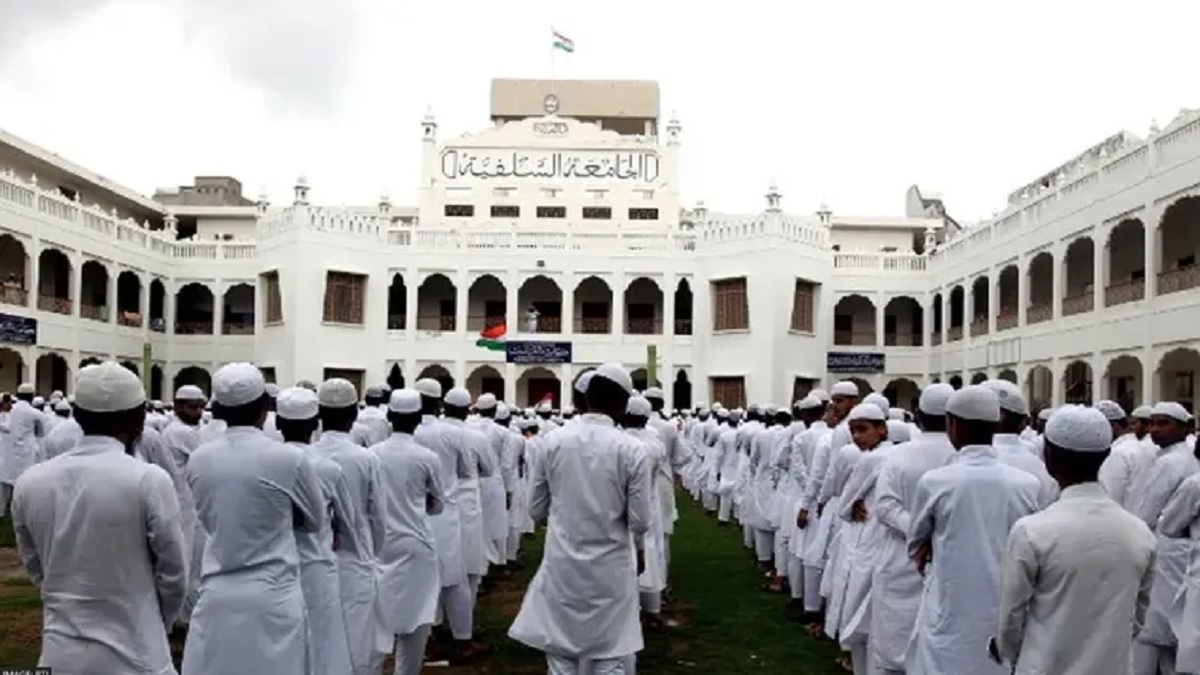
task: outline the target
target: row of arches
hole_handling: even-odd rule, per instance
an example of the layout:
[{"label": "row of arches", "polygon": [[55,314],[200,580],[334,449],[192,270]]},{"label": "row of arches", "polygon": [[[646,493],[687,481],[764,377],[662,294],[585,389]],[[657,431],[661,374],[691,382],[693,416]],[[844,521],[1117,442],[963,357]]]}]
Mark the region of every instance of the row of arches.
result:
[{"label": "row of arches", "polygon": [[[32,382],[39,393],[46,394],[56,390],[69,393],[73,392],[73,377],[78,370],[89,365],[100,363],[101,359],[94,357],[84,357],[74,368],[62,354],[51,352],[42,354],[27,367],[24,359],[17,351],[7,348],[0,348],[0,391],[13,392],[20,383],[27,381]],[[153,364],[149,375],[151,387],[152,398],[163,398],[164,372],[160,364]],[[140,376],[141,367],[139,363],[129,359],[120,360],[120,365]]]},{"label": "row of arches", "polygon": [[[141,276],[133,270],[121,270],[112,280],[108,264],[96,260],[85,260],[79,268],[79,314],[82,318],[102,322],[113,322],[133,328],[147,326],[157,332],[167,333],[167,291],[162,280],[155,278],[144,288]],[[75,270],[69,257],[57,248],[45,248],[40,252],[32,269],[23,243],[11,235],[3,234],[0,238],[0,277],[3,281],[0,303],[29,307],[32,298],[37,309],[67,315],[73,314],[75,306]],[[215,298],[212,290],[201,282],[185,284],[175,294],[176,317],[173,329],[176,334],[193,335],[213,334],[215,330]],[[228,335],[253,334],[255,319],[255,287],[248,283],[240,283],[227,288],[222,295],[221,333]],[[31,279],[36,279],[36,289],[30,289]]]},{"label": "row of arches", "polygon": [[[390,330],[404,330],[412,320],[419,331],[458,331],[459,302],[466,301],[466,331],[477,331],[508,323],[509,301],[507,286],[496,275],[484,274],[473,280],[462,299],[455,283],[446,274],[434,273],[423,278],[415,293],[415,307],[410,307],[409,289],[402,273],[392,277],[388,297],[388,325]],[[575,284],[570,305],[564,305],[564,291],[554,279],[546,275],[536,275],[523,280],[516,294],[516,326],[508,325],[509,332],[607,334],[614,332],[614,291],[605,280],[597,276],[588,276]],[[673,291],[673,310],[668,317],[663,291],[655,280],[648,277],[635,277],[622,292],[622,325],[616,328],[627,334],[659,335],[664,333],[664,325],[670,325],[676,335],[691,335],[693,328],[693,295],[688,280],[680,279]],[[529,308],[537,310],[537,321],[527,320]]]}]

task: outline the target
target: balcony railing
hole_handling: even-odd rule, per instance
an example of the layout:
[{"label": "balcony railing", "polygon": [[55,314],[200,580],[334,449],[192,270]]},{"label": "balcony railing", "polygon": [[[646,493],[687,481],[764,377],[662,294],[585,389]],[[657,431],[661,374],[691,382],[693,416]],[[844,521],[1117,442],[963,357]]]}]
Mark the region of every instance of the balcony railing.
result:
[{"label": "balcony railing", "polygon": [[210,318],[206,320],[192,321],[177,321],[175,325],[175,335],[209,335],[213,334],[213,320]]},{"label": "balcony railing", "polygon": [[576,333],[587,334],[607,334],[611,332],[611,322],[609,318],[584,318],[576,319],[574,328]]},{"label": "balcony railing", "polygon": [[136,312],[123,311],[118,313],[117,320],[120,325],[135,328],[140,328],[142,325],[142,316]]},{"label": "balcony railing", "polygon": [[986,336],[989,332],[989,320],[985,317],[977,317],[970,323],[970,335],[973,337]]},{"label": "balcony railing", "polygon": [[417,330],[437,332],[452,332],[456,330],[456,317],[452,315],[421,315],[417,317]]},{"label": "balcony railing", "polygon": [[48,295],[39,295],[38,302],[38,307],[40,310],[67,315],[71,315],[73,307],[71,299]]},{"label": "balcony railing", "polygon": [[541,334],[559,334],[562,330],[562,320],[560,316],[540,316],[537,321],[536,330],[532,331],[527,330],[528,326],[523,322],[521,328],[522,332]]},{"label": "balcony railing", "polygon": [[1051,303],[1045,303],[1041,304],[1032,304],[1027,308],[1026,319],[1027,326],[1051,320],[1053,315],[1053,307]]},{"label": "balcony railing", "polygon": [[1145,297],[1145,279],[1139,279],[1117,284],[1112,284],[1105,288],[1105,306],[1110,307],[1141,300]]},{"label": "balcony railing", "polygon": [[963,326],[960,325],[956,326],[951,326],[947,333],[947,340],[950,342],[961,340],[963,336]]},{"label": "balcony railing", "polygon": [[632,335],[656,335],[662,333],[662,327],[661,322],[655,319],[630,319],[626,318],[625,333]]},{"label": "balcony railing", "polygon": [[874,346],[877,344],[876,339],[876,335],[874,331],[863,331],[834,331],[834,344],[846,346]]},{"label": "balcony railing", "polygon": [[1062,307],[1062,313],[1064,317],[1084,313],[1091,312],[1094,307],[1094,293],[1091,291],[1084,292],[1064,297]]},{"label": "balcony railing", "polygon": [[1002,307],[996,319],[997,332],[1011,329],[1016,327],[1019,322],[1018,310],[1014,308],[1004,308]]},{"label": "balcony railing", "polygon": [[942,344],[942,335],[940,329],[930,333],[930,344],[933,346],[938,346]]},{"label": "balcony railing", "polygon": [[389,314],[388,319],[388,330],[404,330],[406,325],[406,315],[402,313],[400,314]]},{"label": "balcony railing", "polygon": [[1158,273],[1157,289],[1159,296],[1186,290],[1200,286],[1200,266],[1192,265]]},{"label": "balcony railing", "polygon": [[676,335],[681,335],[692,336],[692,319],[683,319],[677,318],[674,322],[674,330]]},{"label": "balcony railing", "polygon": [[894,347],[913,347],[922,346],[922,335],[919,333],[886,333],[884,337],[885,341],[885,346]]},{"label": "balcony railing", "polygon": [[164,318],[160,317],[152,317],[150,320],[150,330],[159,333],[166,333],[166,323]]},{"label": "balcony railing", "polygon": [[80,315],[84,318],[91,320],[103,322],[108,321],[109,312],[107,306],[99,306],[86,303],[81,303],[80,310]]},{"label": "balcony railing", "polygon": [[502,314],[500,315],[469,315],[467,318],[467,329],[474,332],[506,324],[506,316]]},{"label": "balcony railing", "polygon": [[255,332],[255,326],[253,320],[249,321],[228,321],[223,323],[222,328],[222,334],[227,335],[253,335]]},{"label": "balcony railing", "polygon": [[19,286],[9,285],[0,286],[0,302],[11,305],[22,306],[26,306],[28,301],[28,292]]}]

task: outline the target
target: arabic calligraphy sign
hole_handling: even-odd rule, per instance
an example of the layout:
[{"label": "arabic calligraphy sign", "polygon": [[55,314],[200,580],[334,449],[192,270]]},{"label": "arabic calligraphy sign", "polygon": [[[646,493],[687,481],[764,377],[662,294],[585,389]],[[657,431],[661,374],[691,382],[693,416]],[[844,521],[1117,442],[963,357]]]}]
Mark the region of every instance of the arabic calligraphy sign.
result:
[{"label": "arabic calligraphy sign", "polygon": [[447,180],[509,178],[611,180],[651,183],[659,178],[661,157],[654,151],[619,152],[615,151],[585,152],[561,151],[535,151],[476,149],[472,150],[449,148],[441,153],[441,173]]},{"label": "arabic calligraphy sign", "polygon": [[568,342],[528,341],[507,341],[505,344],[506,362],[516,364],[559,364],[570,363],[572,359],[572,344]]},{"label": "arabic calligraphy sign", "polygon": [[37,341],[37,319],[7,314],[0,314],[0,343],[23,345],[34,345]]},{"label": "arabic calligraphy sign", "polygon": [[827,352],[826,370],[831,373],[883,373],[885,368],[885,355],[881,353],[837,352]]}]

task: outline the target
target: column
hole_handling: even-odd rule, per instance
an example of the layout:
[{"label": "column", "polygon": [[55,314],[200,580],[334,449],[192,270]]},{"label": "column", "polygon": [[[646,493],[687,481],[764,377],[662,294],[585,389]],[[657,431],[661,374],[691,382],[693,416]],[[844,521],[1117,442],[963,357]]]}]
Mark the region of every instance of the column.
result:
[{"label": "column", "polygon": [[875,314],[875,327],[874,344],[877,348],[881,348],[886,345],[885,334],[885,323],[887,298],[881,293],[876,293],[873,301]]},{"label": "column", "polygon": [[577,281],[576,277],[573,273],[565,272],[561,278],[562,302],[561,333],[567,338],[574,333],[574,323],[573,319],[575,302],[574,292]]},{"label": "column", "polygon": [[108,314],[106,318],[107,323],[111,324],[115,324],[117,320],[117,296],[118,284],[120,273],[120,269],[114,266],[105,266],[108,273],[108,285],[106,289],[106,296],[105,303],[107,306],[106,310]]},{"label": "column", "polygon": [[165,334],[174,334],[175,330],[177,295],[176,297],[177,290],[173,285],[168,287],[164,282],[164,310]]},{"label": "column", "polygon": [[560,391],[559,406],[560,410],[565,407],[571,405],[572,397],[573,385],[575,378],[573,365],[569,363],[560,365],[559,370]]},{"label": "column", "polygon": [[664,275],[662,282],[663,288],[662,333],[669,341],[675,334],[674,317],[675,319],[675,294],[674,289],[677,282],[673,276],[669,275]]},{"label": "column", "polygon": [[987,316],[988,332],[989,338],[997,333],[997,316],[1000,306],[1000,271],[996,266],[991,266],[988,271],[987,296],[988,303],[987,312]]},{"label": "column", "polygon": [[1143,346],[1139,358],[1142,364],[1141,389],[1141,397],[1140,404],[1149,405],[1157,401],[1159,388],[1157,384],[1158,376],[1158,370],[1153,347],[1147,344]]},{"label": "column", "polygon": [[85,260],[82,256],[77,255],[72,258],[68,257],[71,262],[73,268],[71,272],[71,292],[72,316],[78,320],[81,316],[82,276],[82,266]]},{"label": "column", "polygon": [[1065,394],[1063,386],[1063,373],[1060,367],[1060,362],[1058,358],[1053,358],[1049,365],[1051,373],[1051,406],[1062,406],[1065,399]]},{"label": "column", "polygon": [[1093,229],[1093,311],[1101,311],[1105,306],[1105,288],[1108,276],[1107,271],[1108,266],[1106,241],[1112,228],[1101,226]]},{"label": "column", "polygon": [[624,320],[625,312],[624,308],[625,304],[625,290],[627,281],[623,272],[617,272],[612,280],[613,296],[611,311],[612,323],[612,334],[619,339],[623,337],[625,332]]},{"label": "column", "polygon": [[520,285],[522,281],[518,276],[518,272],[510,271],[505,276],[505,317],[506,325],[510,332],[517,332],[519,327],[523,328],[518,306],[519,302],[518,294]]},{"label": "column", "polygon": [[1146,214],[1146,219],[1143,224],[1144,230],[1144,247],[1145,283],[1144,299],[1153,299],[1157,294],[1157,282],[1160,263],[1159,243],[1160,241],[1158,225],[1159,214],[1151,207]]},{"label": "column", "polygon": [[[419,287],[420,285],[416,270],[408,270],[404,277],[411,281],[405,285],[406,296],[405,331],[411,333],[417,329],[419,294]],[[412,283],[412,281],[417,281],[417,283]]]},{"label": "column", "polygon": [[1052,249],[1053,260],[1052,269],[1052,314],[1051,321],[1056,320],[1062,316],[1062,305],[1066,267],[1065,262],[1065,247],[1056,244]]},{"label": "column", "polygon": [[969,343],[972,339],[971,332],[971,325],[975,314],[974,279],[969,277],[964,280],[963,324],[962,329],[963,340]]},{"label": "column", "polygon": [[505,363],[503,368],[504,378],[504,400],[509,406],[513,406],[516,402],[517,390],[517,377],[518,377],[516,365],[511,363]]},{"label": "column", "polygon": [[213,335],[219,335],[223,334],[224,306],[223,300],[224,296],[223,281],[218,280],[214,285],[212,292],[213,300]]},{"label": "column", "polygon": [[1093,405],[1097,402],[1108,397],[1106,382],[1107,378],[1103,357],[1099,351],[1095,351],[1091,354],[1090,365],[1092,376],[1091,398]]},{"label": "column", "polygon": [[941,312],[942,320],[940,329],[941,337],[941,345],[945,346],[948,342],[948,336],[950,321],[950,297],[953,287],[949,287],[943,292],[941,300]]},{"label": "column", "polygon": [[456,275],[455,289],[456,293],[455,316],[455,332],[461,334],[465,333],[467,328],[468,305],[469,301],[469,290],[471,279],[464,269]]},{"label": "column", "polygon": [[1026,324],[1026,320],[1027,306],[1029,301],[1028,264],[1028,258],[1023,254],[1018,257],[1017,265],[1018,269],[1018,328],[1023,328]]},{"label": "column", "polygon": [[40,284],[40,268],[39,263],[42,247],[39,239],[34,238],[28,242],[29,249],[26,280],[27,300],[27,306],[33,309],[37,309]]}]

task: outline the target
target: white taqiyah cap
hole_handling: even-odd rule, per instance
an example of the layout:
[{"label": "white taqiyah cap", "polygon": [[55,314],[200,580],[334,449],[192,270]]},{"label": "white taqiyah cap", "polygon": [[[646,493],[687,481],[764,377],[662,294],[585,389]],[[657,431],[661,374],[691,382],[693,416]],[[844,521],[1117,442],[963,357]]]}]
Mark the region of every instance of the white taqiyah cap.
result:
[{"label": "white taqiyah cap", "polygon": [[507,405],[502,402],[497,402],[496,408],[495,419],[500,420],[510,419],[511,413]]},{"label": "white taqiyah cap", "polygon": [[1148,419],[1152,413],[1152,408],[1146,405],[1142,405],[1135,408],[1130,416],[1134,418],[1143,419]]},{"label": "white taqiyah cap", "polygon": [[307,389],[311,391],[316,392],[318,388],[316,384],[311,381],[306,379],[302,379],[297,382],[295,386]]},{"label": "white taqiyah cap", "polygon": [[561,411],[563,415],[572,415],[576,413],[576,411],[573,406],[563,406],[562,411]]},{"label": "white taqiyah cap", "polygon": [[173,400],[182,401],[204,401],[206,398],[202,390],[196,385],[183,385],[177,389]]},{"label": "white taqiyah cap", "polygon": [[1006,380],[997,379],[985,381],[982,385],[992,390],[997,396],[1001,409],[1018,415],[1028,415],[1029,411],[1027,403],[1023,394],[1018,386]]},{"label": "white taqiyah cap", "polygon": [[45,399],[40,396],[35,396],[32,400],[32,404],[36,406],[40,406],[45,404]]},{"label": "white taqiyah cap", "polygon": [[98,413],[122,412],[143,406],[145,402],[144,390],[141,380],[130,371],[115,362],[110,361],[82,368],[77,378],[75,392],[75,405],[82,410]]},{"label": "white taqiyah cap", "polygon": [[887,436],[888,440],[895,444],[911,441],[912,433],[911,427],[905,421],[894,419],[889,419],[886,424],[887,428]]},{"label": "white taqiyah cap", "polygon": [[[151,406],[156,410],[160,410],[164,409],[164,402],[157,400],[151,402]],[[53,399],[51,402],[54,403]]]},{"label": "white taqiyah cap", "polygon": [[581,374],[576,380],[574,384],[574,390],[582,394],[586,394],[588,385],[595,374],[595,370],[588,370]]},{"label": "white taqiyah cap", "polygon": [[875,393],[867,395],[862,402],[879,407],[886,420],[886,418],[891,407],[890,401],[885,396]]},{"label": "white taqiyah cap", "polygon": [[955,391],[952,386],[946,383],[936,383],[926,387],[922,392],[918,404],[918,408],[923,414],[933,416],[941,416],[946,413],[947,403]]},{"label": "white taqiyah cap", "polygon": [[393,390],[390,396],[388,406],[389,410],[397,413],[406,414],[416,413],[422,410],[421,394],[414,389],[406,389]]},{"label": "white taqiyah cap", "polygon": [[384,388],[379,385],[371,385],[366,388],[364,395],[364,397],[376,398],[380,397],[384,395]]},{"label": "white taqiyah cap", "polygon": [[552,406],[550,402],[546,401],[540,401],[535,407],[535,411],[538,413],[547,413],[552,411]]},{"label": "white taqiyah cap", "polygon": [[750,403],[747,408],[748,412],[758,412],[761,410],[761,406],[757,403]]},{"label": "white taqiyah cap", "polygon": [[730,413],[727,409],[723,408],[717,408],[715,411],[715,415],[719,418],[725,419],[729,417]]},{"label": "white taqiyah cap", "polygon": [[766,404],[763,408],[764,412],[769,415],[775,415],[778,411],[778,407],[774,404]]},{"label": "white taqiyah cap", "polygon": [[261,398],[265,392],[265,382],[261,371],[251,363],[231,363],[219,368],[212,378],[213,399],[219,404],[228,407],[234,407],[248,404]]},{"label": "white taqiyah cap", "polygon": [[1101,412],[1108,421],[1118,421],[1126,419],[1127,415],[1124,409],[1117,403],[1111,400],[1101,400],[1094,405],[1095,409]]},{"label": "white taqiyah cap", "polygon": [[35,387],[30,383],[22,383],[17,387],[16,393],[22,395],[31,395],[35,393]]},{"label": "white taqiyah cap", "polygon": [[484,393],[478,397],[475,404],[475,408],[478,410],[490,410],[496,408],[498,402],[494,394],[488,393]]},{"label": "white taqiyah cap", "polygon": [[809,394],[816,397],[823,402],[827,403],[830,399],[830,395],[827,391],[823,389],[818,388],[810,391]]},{"label": "white taqiyah cap", "polygon": [[309,389],[298,387],[292,387],[279,392],[276,401],[276,415],[282,419],[291,420],[307,420],[315,418],[318,414],[320,404],[318,395]]},{"label": "white taqiyah cap", "polygon": [[853,407],[846,419],[848,422],[858,420],[880,421],[881,422],[886,420],[885,412],[876,405],[868,403],[861,403]]},{"label": "white taqiyah cap", "polygon": [[1057,409],[1046,423],[1045,432],[1045,440],[1063,449],[1081,452],[1104,452],[1110,448],[1113,440],[1111,425],[1103,413],[1096,409],[1078,405],[1068,405]]},{"label": "white taqiyah cap", "polygon": [[859,397],[860,393],[858,387],[854,382],[848,381],[839,381],[832,386],[830,394],[834,397]]},{"label": "white taqiyah cap", "polygon": [[648,400],[642,396],[634,395],[629,398],[626,411],[628,415],[647,417],[651,414],[652,410],[651,406]]},{"label": "white taqiyah cap", "polygon": [[469,407],[471,403],[470,393],[465,389],[460,387],[456,387],[449,390],[445,395],[444,400],[445,404],[456,407],[462,408]]},{"label": "white taqiyah cap", "polygon": [[809,410],[823,407],[825,403],[820,397],[811,393],[797,403],[797,407],[802,410]]},{"label": "white taqiyah cap", "polygon": [[50,400],[56,400],[61,399],[65,396],[61,390],[54,390],[50,395]]},{"label": "white taqiyah cap", "polygon": [[317,392],[320,405],[329,408],[342,408],[354,406],[358,403],[358,397],[356,389],[352,383],[342,378],[331,378],[322,383]]},{"label": "white taqiyah cap", "polygon": [[1000,422],[1000,407],[998,397],[994,391],[982,385],[971,385],[954,392],[947,402],[946,407],[946,413],[964,420],[991,422]]},{"label": "white taqiyah cap", "polygon": [[698,409],[706,409],[708,406],[707,402],[701,401],[700,401],[696,403],[695,407]]},{"label": "white taqiyah cap", "polygon": [[632,380],[627,370],[619,364],[613,363],[607,363],[602,365],[595,370],[595,377],[600,377],[620,386],[626,392],[632,394],[634,390]]},{"label": "white taqiyah cap", "polygon": [[662,389],[658,387],[649,387],[644,392],[643,396],[648,399],[664,400],[664,393]]},{"label": "white taqiyah cap", "polygon": [[896,407],[891,407],[888,412],[888,420],[905,420],[905,413],[904,409]]},{"label": "white taqiyah cap", "polygon": [[1181,404],[1171,401],[1163,401],[1154,405],[1151,411],[1151,415],[1156,416],[1166,416],[1185,423],[1190,421],[1191,416]]},{"label": "white taqiyah cap", "polygon": [[423,396],[434,398],[441,399],[443,394],[441,384],[438,380],[431,378],[421,378],[416,381],[414,388]]},{"label": "white taqiyah cap", "polygon": [[65,412],[71,410],[71,404],[64,399],[60,399],[60,400],[56,402],[54,408],[56,411]]},{"label": "white taqiyah cap", "polygon": [[264,387],[266,394],[272,398],[277,398],[280,391],[280,389],[276,383],[267,382]]}]

